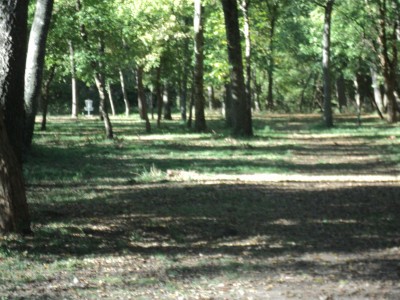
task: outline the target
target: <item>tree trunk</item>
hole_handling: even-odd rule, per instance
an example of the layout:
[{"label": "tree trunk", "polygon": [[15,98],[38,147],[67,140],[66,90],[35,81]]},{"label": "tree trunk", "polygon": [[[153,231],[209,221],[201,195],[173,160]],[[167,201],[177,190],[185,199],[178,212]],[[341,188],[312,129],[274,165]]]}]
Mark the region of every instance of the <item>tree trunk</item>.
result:
[{"label": "tree trunk", "polygon": [[34,132],[35,120],[37,112],[41,90],[43,71],[46,48],[46,43],[53,7],[53,0],[37,0],[36,3],[35,13],[29,39],[26,63],[25,76],[24,96],[25,108],[24,146],[26,150],[30,149],[32,142]]},{"label": "tree trunk", "polygon": [[49,94],[50,85],[54,78],[56,67],[56,65],[52,65],[50,69],[49,74],[47,80],[45,80],[41,97],[42,114],[41,131],[45,131],[46,130],[47,120],[48,104]]},{"label": "tree trunk", "polygon": [[140,110],[139,112],[141,119],[145,121],[145,124],[146,132],[150,133],[151,131],[151,127],[148,116],[147,110],[147,106],[145,93],[143,83],[143,66],[139,66],[137,70],[137,77],[138,97],[138,103],[140,103]]},{"label": "tree trunk", "polygon": [[161,81],[161,63],[160,61],[160,65],[157,69],[156,82],[156,87],[157,105],[157,127],[160,128],[161,124],[162,111],[163,103],[163,99]]},{"label": "tree trunk", "polygon": [[206,130],[205,109],[204,86],[204,25],[203,8],[200,0],[195,0],[194,5],[194,49],[195,55],[194,78],[194,96],[195,118],[195,123],[194,128],[196,132],[201,132]]},{"label": "tree trunk", "polygon": [[71,75],[72,95],[72,115],[71,113],[72,118],[77,118],[79,113],[78,95],[77,84],[76,72],[75,55],[74,47],[72,41],[69,41],[70,61],[71,71]]},{"label": "tree trunk", "polygon": [[225,86],[225,97],[224,106],[225,104],[224,111],[226,125],[229,127],[231,127],[233,126],[233,122],[232,99],[232,92],[231,85],[230,83],[226,83]]},{"label": "tree trunk", "polygon": [[116,114],[114,103],[114,101],[112,93],[111,83],[108,80],[107,82],[107,90],[109,101],[111,107],[112,115],[115,116]]},{"label": "tree trunk", "polygon": [[[387,99],[387,119],[389,123],[397,123],[397,107],[395,94],[396,84],[396,73],[398,65],[397,50],[397,26],[398,28],[397,20],[394,21],[394,25],[393,32],[389,37],[386,30],[387,22],[386,24],[387,9],[386,0],[378,0],[379,10],[379,36],[378,40],[380,45],[380,59],[383,71],[384,83],[385,88],[385,92]],[[389,50],[389,45],[391,43],[392,47]],[[391,52],[392,58],[389,57]]]},{"label": "tree trunk", "polygon": [[[13,1],[1,1],[0,4],[0,84],[0,115],[0,235],[13,232],[22,233],[31,233],[30,224],[30,219],[23,178],[21,164],[22,159],[23,131],[24,121],[23,117],[24,109],[24,75],[26,59],[27,15],[28,1],[15,0]],[[5,111],[6,116],[2,115]]]},{"label": "tree trunk", "polygon": [[233,119],[233,134],[244,136],[253,136],[251,110],[251,103],[248,103],[246,96],[245,89],[243,69],[241,44],[240,35],[238,13],[237,4],[236,0],[221,0],[223,7],[226,31],[228,51],[232,89],[232,105],[234,118]]},{"label": "tree trunk", "polygon": [[324,118],[325,126],[329,128],[333,127],[333,119],[332,112],[330,78],[330,46],[331,24],[331,18],[333,7],[335,0],[328,0],[325,7],[324,31],[323,32],[323,55],[322,63],[324,83],[324,103],[323,101],[324,114],[323,112]]},{"label": "tree trunk", "polygon": [[250,27],[249,12],[250,0],[243,0],[241,6],[243,15],[244,25],[243,31],[245,40],[245,66],[246,82],[245,82],[247,102],[251,105],[252,105],[251,76],[252,72],[251,71],[251,36]]},{"label": "tree trunk", "polygon": [[130,107],[128,98],[125,85],[125,80],[123,72],[120,68],[119,70],[119,74],[120,78],[121,89],[125,106],[125,116],[128,117],[130,113]]},{"label": "tree trunk", "polygon": [[355,94],[355,99],[357,115],[357,121],[358,125],[361,125],[361,107],[364,100],[362,88],[361,80],[359,75],[358,74],[354,80]]},{"label": "tree trunk", "polygon": [[184,63],[182,77],[181,82],[180,107],[181,117],[183,121],[187,121],[187,105],[188,85],[188,81],[191,62],[191,57],[189,49],[189,39],[186,39],[184,43]]},{"label": "tree trunk", "polygon": [[278,16],[279,4],[277,3],[270,3],[268,0],[267,3],[270,17],[269,40],[269,46],[268,67],[267,71],[268,81],[267,106],[267,108],[272,110],[274,107],[274,99],[273,95],[274,75],[275,64],[274,55],[274,43],[276,24]]},{"label": "tree trunk", "polygon": [[373,90],[374,96],[374,105],[380,117],[383,119],[383,115],[384,107],[383,100],[380,88],[380,84],[378,80],[378,75],[375,66],[371,66],[370,70],[372,83]]},{"label": "tree trunk", "polygon": [[0,4],[0,48],[0,61],[1,65],[0,80],[0,105],[4,110],[4,123],[7,133],[10,138],[9,141],[19,162],[22,163],[22,157],[24,141],[24,77],[26,62],[27,40],[27,21],[28,1],[22,0],[16,0],[14,1],[1,1]]}]

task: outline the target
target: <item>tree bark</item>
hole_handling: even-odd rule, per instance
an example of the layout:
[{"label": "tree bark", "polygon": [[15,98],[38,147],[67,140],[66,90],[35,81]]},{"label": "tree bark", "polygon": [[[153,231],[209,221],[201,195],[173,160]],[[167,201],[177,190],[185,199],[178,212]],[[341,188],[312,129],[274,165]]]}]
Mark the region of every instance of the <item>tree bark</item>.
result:
[{"label": "tree bark", "polygon": [[229,59],[232,91],[233,123],[233,134],[243,136],[252,136],[253,134],[252,126],[251,105],[247,100],[245,89],[242,58],[242,53],[240,35],[238,13],[237,3],[236,0],[221,0],[223,8],[224,14]]},{"label": "tree bark", "polygon": [[41,90],[44,63],[46,48],[46,43],[53,7],[53,0],[37,0],[36,4],[35,13],[29,39],[26,63],[25,76],[24,96],[25,106],[24,149],[29,150],[31,146],[34,132],[35,120],[37,112]]},{"label": "tree bark", "polygon": [[370,71],[371,75],[372,85],[374,96],[374,105],[380,117],[383,119],[384,104],[380,88],[380,84],[378,80],[378,75],[375,66],[371,66]]},{"label": "tree bark", "polygon": [[[396,84],[396,73],[398,65],[397,50],[397,27],[399,26],[396,19],[393,26],[393,33],[389,37],[386,29],[387,25],[386,19],[387,15],[387,5],[386,0],[378,0],[379,10],[379,36],[378,40],[380,45],[380,59],[383,72],[385,91],[387,99],[387,121],[390,123],[397,123],[397,106],[395,94]],[[392,46],[389,51],[389,42]],[[389,57],[391,52],[392,58]]]},{"label": "tree bark", "polygon": [[157,69],[156,80],[156,87],[157,107],[157,127],[160,128],[161,124],[162,111],[163,103],[162,87],[161,82],[161,73],[162,69],[161,68],[162,66],[160,61],[160,65]]},{"label": "tree bark", "polygon": [[114,103],[114,101],[112,93],[111,83],[108,80],[107,83],[107,91],[110,105],[112,114],[114,117],[116,114]]},{"label": "tree bark", "polygon": [[331,100],[330,63],[330,47],[331,25],[331,18],[333,7],[335,0],[328,0],[325,7],[324,29],[323,32],[323,55],[322,63],[324,83],[324,101],[323,105],[324,111],[323,115],[324,117],[325,126],[329,128],[333,127],[333,123],[332,108]]},{"label": "tree bark", "polygon": [[194,49],[195,55],[194,78],[194,97],[195,117],[195,121],[194,128],[196,132],[202,132],[206,130],[205,109],[204,84],[204,25],[203,8],[200,0],[195,0],[194,5]]},{"label": "tree bark", "polygon": [[270,3],[268,0],[267,3],[270,17],[269,19],[270,23],[269,34],[269,44],[268,67],[267,71],[268,81],[267,105],[267,108],[272,110],[274,107],[273,84],[274,86],[274,72],[275,66],[274,53],[275,47],[274,40],[275,36],[276,24],[278,16],[279,4],[277,3]]},{"label": "tree bark", "polygon": [[13,232],[22,233],[31,233],[30,224],[30,217],[27,202],[21,164],[22,159],[23,131],[24,121],[23,117],[24,109],[24,75],[26,59],[27,15],[28,1],[15,0],[13,1],[0,1],[0,94],[0,215],[0,235]]},{"label": "tree bark", "polygon": [[250,0],[243,0],[241,6],[242,11],[243,15],[244,25],[243,31],[245,40],[245,74],[246,74],[245,78],[246,82],[245,82],[247,102],[251,104],[253,103],[252,101],[251,80],[252,80],[251,75],[252,75],[251,68],[251,38],[250,25],[249,12]]},{"label": "tree bark", "polygon": [[150,133],[151,131],[151,127],[148,116],[147,109],[147,105],[145,93],[143,83],[143,66],[139,66],[137,70],[137,77],[138,97],[138,103],[140,103],[140,110],[139,112],[141,119],[145,121],[145,124],[146,132]]},{"label": "tree bark", "polygon": [[13,1],[1,1],[0,4],[0,47],[0,60],[1,64],[0,81],[0,105],[4,110],[4,121],[7,133],[10,138],[9,141],[19,162],[22,163],[22,157],[24,141],[24,114],[24,76],[26,64],[27,38],[27,21],[28,1],[24,0],[17,0]]},{"label": "tree bark", "polygon": [[77,118],[79,113],[78,95],[77,84],[76,72],[75,57],[75,53],[73,44],[71,40],[67,43],[69,43],[70,60],[71,74],[72,95],[72,112],[71,114],[72,118]]},{"label": "tree bark", "polygon": [[120,78],[121,89],[125,106],[125,116],[128,117],[130,113],[130,108],[129,101],[126,90],[125,84],[125,80],[123,72],[120,68],[119,70],[119,74]]}]

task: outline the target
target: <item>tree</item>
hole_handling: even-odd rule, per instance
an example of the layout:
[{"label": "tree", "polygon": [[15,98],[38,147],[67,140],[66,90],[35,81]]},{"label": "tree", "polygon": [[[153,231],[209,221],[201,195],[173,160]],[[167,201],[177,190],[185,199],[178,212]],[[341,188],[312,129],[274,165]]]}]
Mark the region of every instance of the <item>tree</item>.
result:
[{"label": "tree", "polygon": [[[0,58],[0,103],[2,104],[0,108],[0,234],[4,234],[12,232],[23,233],[30,233],[30,219],[25,190],[22,172],[21,163],[15,154],[20,155],[23,136],[20,131],[23,127],[22,117],[23,105],[23,95],[25,63],[26,55],[24,46],[26,39],[27,13],[28,1],[5,1],[0,1]],[[13,130],[6,128],[4,120],[9,121],[8,125],[13,124],[19,126]],[[11,98],[16,109],[9,109],[11,105]],[[17,120],[17,123],[10,123],[10,119]],[[3,112],[6,107],[6,118],[4,118]],[[15,141],[12,145],[9,137]]]},{"label": "tree", "polygon": [[250,25],[249,14],[250,0],[242,0],[241,7],[243,15],[244,22],[244,26],[243,30],[245,39],[245,57],[246,81],[245,85],[246,89],[246,95],[247,101],[248,103],[252,103],[251,81],[252,81],[251,74],[252,74],[251,69],[251,40]]},{"label": "tree", "polygon": [[8,136],[10,137],[10,143],[19,162],[22,162],[23,145],[24,135],[24,75],[26,63],[27,31],[27,1],[0,1],[1,9],[0,28],[1,32],[0,39],[1,47],[0,52],[2,72],[0,72],[0,105],[4,112],[4,121]]},{"label": "tree", "polygon": [[195,10],[194,19],[194,42],[195,61],[194,74],[194,95],[195,117],[195,131],[201,132],[206,130],[206,123],[204,111],[205,107],[204,88],[204,49],[204,19],[202,11],[203,9],[201,2],[201,0],[195,0],[194,5]]},{"label": "tree", "polygon": [[26,62],[24,95],[25,109],[24,145],[25,149],[29,149],[31,146],[34,130],[35,121],[41,90],[43,72],[45,57],[47,35],[48,33],[53,7],[53,0],[37,0],[34,18],[30,33]]},{"label": "tree", "polygon": [[236,0],[221,0],[225,19],[226,36],[227,40],[228,55],[230,67],[230,74],[232,89],[233,126],[233,134],[244,136],[253,136],[251,110],[251,103],[248,102],[245,91],[245,87],[243,69],[242,54],[237,4]]}]

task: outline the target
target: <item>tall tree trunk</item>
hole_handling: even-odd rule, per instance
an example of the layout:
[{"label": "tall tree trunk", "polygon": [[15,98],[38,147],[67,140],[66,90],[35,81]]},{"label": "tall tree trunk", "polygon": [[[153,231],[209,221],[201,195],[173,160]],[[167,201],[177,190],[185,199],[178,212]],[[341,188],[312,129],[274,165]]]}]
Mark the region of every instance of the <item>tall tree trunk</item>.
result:
[{"label": "tall tree trunk", "polygon": [[383,119],[383,115],[384,107],[383,100],[380,88],[380,84],[378,79],[378,75],[375,66],[371,66],[370,70],[374,97],[374,105],[380,117]]},{"label": "tall tree trunk", "polygon": [[115,116],[116,114],[114,103],[114,101],[112,93],[111,83],[108,80],[107,82],[107,90],[106,88],[108,95],[109,101],[111,109],[112,115]]},{"label": "tall tree trunk", "polygon": [[362,90],[362,84],[361,79],[359,74],[357,74],[355,80],[354,78],[355,95],[355,99],[357,115],[357,121],[358,125],[361,125],[361,110],[362,104],[364,101],[364,93]]},{"label": "tall tree trunk", "polygon": [[141,119],[145,121],[145,124],[146,132],[150,133],[151,131],[151,127],[148,116],[147,109],[146,97],[143,84],[143,66],[139,66],[137,70],[137,77],[138,97],[138,101],[141,105],[140,106],[141,108],[139,112],[141,117]]},{"label": "tall tree trunk", "polygon": [[233,120],[233,135],[251,136],[253,135],[251,110],[251,103],[248,103],[246,96],[243,70],[242,55],[239,24],[237,4],[236,0],[221,0],[223,7],[226,31],[228,51],[232,89],[232,103],[234,119]]},{"label": "tall tree trunk", "polygon": [[195,123],[194,128],[196,132],[201,132],[206,130],[205,109],[204,86],[204,25],[203,8],[200,0],[195,0],[194,5],[194,48],[195,56],[194,79],[194,96],[195,118]]},{"label": "tall tree trunk", "polygon": [[36,3],[35,13],[29,39],[26,63],[24,93],[25,109],[24,146],[26,150],[30,149],[32,142],[34,132],[35,120],[37,112],[41,90],[43,71],[46,48],[46,43],[53,7],[53,0],[37,0]]},{"label": "tall tree trunk", "polygon": [[[113,131],[112,126],[107,110],[106,103],[107,95],[105,85],[105,80],[104,75],[101,70],[102,68],[102,64],[94,59],[91,62],[91,64],[94,74],[95,83],[99,93],[100,103],[100,107],[99,107],[101,119],[103,120],[105,127],[106,139],[113,139]],[[87,50],[91,52],[95,52],[90,43],[88,39],[88,34],[86,30],[85,24],[81,23],[80,26],[80,31],[81,37]],[[101,38],[99,41],[99,46],[98,50],[99,54],[104,56],[104,42]],[[78,12],[81,12],[82,10],[81,0],[76,0],[76,8]]]},{"label": "tall tree trunk", "polygon": [[48,102],[49,96],[50,85],[53,80],[55,75],[56,65],[52,65],[49,72],[48,78],[44,81],[42,94],[41,97],[42,114],[41,131],[45,131],[46,130],[47,122]]},{"label": "tall tree trunk", "polygon": [[278,17],[279,8],[279,4],[271,1],[267,1],[267,4],[270,18],[269,19],[270,24],[269,33],[269,44],[268,67],[267,71],[268,83],[267,104],[267,108],[272,110],[274,107],[274,98],[273,93],[274,79],[275,61],[274,57],[275,45],[274,40],[275,38],[276,24]]},{"label": "tall tree trunk", "polygon": [[125,106],[125,116],[128,117],[130,113],[130,108],[128,96],[126,90],[125,80],[123,72],[120,68],[119,70],[119,74],[120,78],[121,89]]},{"label": "tall tree trunk", "polygon": [[245,66],[246,82],[245,82],[247,102],[251,104],[252,106],[252,101],[251,80],[252,80],[251,75],[252,74],[251,69],[251,38],[250,25],[249,12],[250,0],[242,0],[241,9],[242,9],[244,24],[243,33],[244,31],[245,45]]},{"label": "tall tree trunk", "polygon": [[77,118],[79,113],[78,95],[77,82],[76,71],[75,56],[75,52],[73,44],[71,40],[67,43],[69,43],[70,61],[71,75],[72,95],[72,115],[71,113],[72,118]]},{"label": "tall tree trunk", "polygon": [[323,32],[323,50],[322,57],[323,55],[322,63],[324,83],[324,105],[323,103],[324,112],[323,114],[324,118],[325,126],[329,128],[333,127],[333,122],[332,109],[331,98],[330,65],[330,47],[331,25],[331,18],[333,7],[335,0],[328,0],[325,7],[324,29]]},{"label": "tall tree trunk", "polygon": [[27,38],[27,19],[28,1],[22,0],[17,0],[13,1],[0,1],[0,32],[0,43],[1,47],[0,52],[0,60],[2,69],[0,73],[0,103],[4,110],[4,121],[11,145],[19,162],[22,162],[22,157],[24,141],[24,80],[24,76],[26,64]]},{"label": "tall tree trunk", "polygon": [[156,80],[156,87],[157,107],[157,127],[160,128],[161,124],[162,113],[163,101],[162,89],[161,80],[161,73],[162,69],[161,68],[162,66],[160,61],[160,65],[157,69]]},{"label": "tall tree trunk", "polygon": [[[393,29],[393,33],[388,36],[386,28],[387,24],[386,20],[387,14],[387,5],[386,0],[378,0],[379,10],[379,36],[378,40],[380,45],[380,59],[382,67],[384,80],[385,92],[388,101],[387,104],[387,119],[389,123],[397,123],[397,107],[395,94],[396,84],[396,73],[398,65],[397,48],[397,29],[398,27],[397,18],[394,22]],[[393,49],[389,49],[389,44],[391,44],[392,48]],[[392,58],[389,57],[391,52]]]},{"label": "tall tree trunk", "polygon": [[[22,172],[22,157],[23,133],[24,121],[23,117],[24,111],[24,75],[26,59],[27,15],[28,5],[28,1],[16,0],[12,1],[0,1],[0,8],[0,105],[0,225],[0,235],[6,234],[11,232],[24,233],[31,233],[29,212],[27,202],[25,189]],[[6,115],[2,115],[5,111]]]},{"label": "tall tree trunk", "polygon": [[181,81],[180,105],[181,119],[184,121],[188,120],[187,119],[187,107],[188,85],[188,80],[190,72],[191,58],[190,52],[189,49],[189,39],[184,40],[184,63],[182,76]]}]

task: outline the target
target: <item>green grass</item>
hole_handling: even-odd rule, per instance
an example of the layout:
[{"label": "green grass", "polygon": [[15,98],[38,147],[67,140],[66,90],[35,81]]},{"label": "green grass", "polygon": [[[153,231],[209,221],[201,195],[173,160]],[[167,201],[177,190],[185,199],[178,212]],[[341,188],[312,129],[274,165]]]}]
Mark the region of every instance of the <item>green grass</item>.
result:
[{"label": "green grass", "polygon": [[[335,283],[349,281],[347,274],[360,267],[357,279],[374,281],[374,269],[369,273],[359,266],[369,266],[372,253],[399,247],[398,238],[399,219],[393,213],[399,210],[399,188],[397,182],[369,183],[342,182],[298,183],[242,182],[240,176],[245,174],[316,175],[353,175],[355,179],[365,175],[398,175],[400,168],[400,129],[368,115],[360,128],[353,117],[340,117],[332,129],[324,129],[318,116],[256,115],[254,122],[255,137],[243,139],[231,136],[223,121],[214,116],[208,123],[209,132],[201,134],[192,132],[179,121],[167,121],[150,134],[145,133],[144,124],[136,118],[117,117],[112,120],[117,138],[111,141],[105,139],[101,121],[82,118],[74,120],[64,117],[50,118],[47,132],[36,131],[32,151],[23,167],[35,235],[30,237],[11,236],[0,239],[0,298],[35,299],[97,299],[102,297],[144,299],[188,297],[193,300],[201,292],[231,283],[272,280],[273,285],[281,284],[280,274],[301,275],[332,280],[323,274],[337,274],[331,270],[339,270]],[[318,255],[330,252],[340,258],[336,264],[321,263],[312,267],[314,273],[302,267],[309,262],[299,261],[303,255]],[[222,175],[232,176],[230,180],[219,180]],[[270,280],[259,276],[270,273]],[[302,280],[297,286],[308,286]],[[393,271],[382,266],[387,274]]]}]

